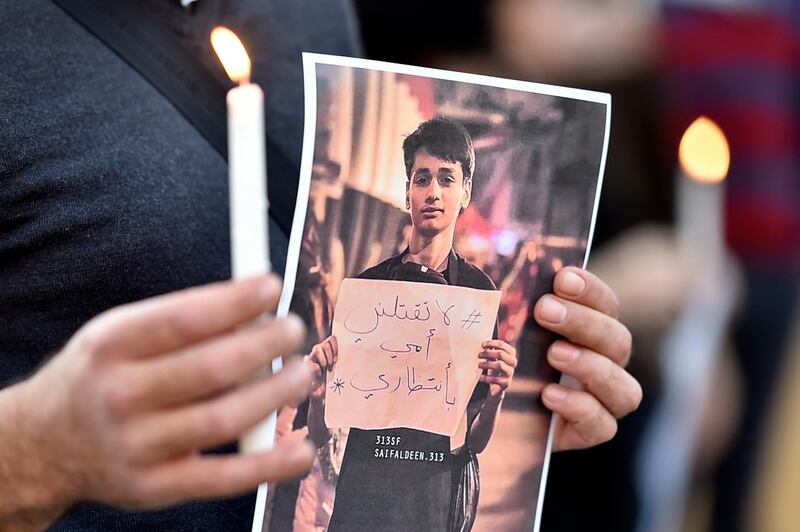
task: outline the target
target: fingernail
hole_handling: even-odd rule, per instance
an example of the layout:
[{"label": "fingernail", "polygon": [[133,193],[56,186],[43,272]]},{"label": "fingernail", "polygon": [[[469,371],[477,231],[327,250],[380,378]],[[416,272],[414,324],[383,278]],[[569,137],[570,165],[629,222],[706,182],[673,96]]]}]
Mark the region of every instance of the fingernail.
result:
[{"label": "fingernail", "polygon": [[272,298],[280,289],[280,281],[273,275],[269,275],[260,282],[256,291],[259,301],[266,302]]},{"label": "fingernail", "polygon": [[298,315],[293,313],[290,313],[283,319],[287,329],[287,333],[291,336],[298,337],[302,339],[305,338],[306,327],[304,322]]},{"label": "fingernail", "polygon": [[561,343],[554,343],[550,349],[550,357],[556,361],[565,363],[573,361],[578,357],[579,353],[578,349],[567,344]]},{"label": "fingernail", "polygon": [[566,307],[553,297],[546,296],[541,307],[541,317],[546,321],[552,323],[558,323],[563,322],[567,315],[567,311]]},{"label": "fingernail", "polygon": [[586,287],[585,279],[573,272],[566,272],[561,279],[560,288],[563,293],[570,296],[578,296],[583,293]]},{"label": "fingernail", "polygon": [[310,369],[306,365],[299,362],[293,362],[285,369],[289,373],[288,377],[293,381],[299,385],[310,385],[313,377]]},{"label": "fingernail", "polygon": [[559,386],[554,385],[548,387],[544,389],[543,394],[545,399],[549,401],[554,403],[563,401],[567,396],[567,391]]}]

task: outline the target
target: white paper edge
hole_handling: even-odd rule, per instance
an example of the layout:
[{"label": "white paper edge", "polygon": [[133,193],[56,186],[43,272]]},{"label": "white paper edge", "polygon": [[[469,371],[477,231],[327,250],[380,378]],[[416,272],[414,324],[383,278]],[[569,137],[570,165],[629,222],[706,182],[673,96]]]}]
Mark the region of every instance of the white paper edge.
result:
[{"label": "white paper edge", "polygon": [[[277,310],[277,317],[287,316],[295,285],[309,192],[314,151],[316,127],[316,86],[315,63],[309,59],[308,54],[303,53],[305,108],[303,144],[297,199],[287,255],[283,287]],[[268,483],[263,483],[258,488],[251,532],[262,532],[268,494]],[[272,364],[273,374],[282,368],[282,357],[277,357]],[[270,444],[274,444],[275,434],[273,421],[273,429],[268,436]],[[276,411],[270,417],[270,421],[278,415]]]},{"label": "white paper edge", "polygon": [[[594,205],[585,255],[582,268],[586,268],[591,247],[606,163],[610,132],[611,110],[611,95],[607,93],[474,74],[333,55],[302,52],[305,97],[303,146],[297,198],[287,254],[283,286],[276,316],[284,316],[288,314],[295,286],[309,193],[315,144],[317,104],[316,64],[320,64],[368,69],[483,85],[592,102],[606,105],[606,127]],[[552,415],[551,419],[542,470],[534,523],[533,532],[539,531],[543,503],[557,415]],[[259,485],[254,513],[252,532],[262,532],[268,492],[268,484]],[[279,371],[283,361],[278,357],[272,364],[273,373]],[[273,429],[268,436],[270,445],[274,444],[275,434]],[[274,413],[269,417],[274,427],[274,417],[278,414]],[[561,382],[566,382],[563,376]]]}]

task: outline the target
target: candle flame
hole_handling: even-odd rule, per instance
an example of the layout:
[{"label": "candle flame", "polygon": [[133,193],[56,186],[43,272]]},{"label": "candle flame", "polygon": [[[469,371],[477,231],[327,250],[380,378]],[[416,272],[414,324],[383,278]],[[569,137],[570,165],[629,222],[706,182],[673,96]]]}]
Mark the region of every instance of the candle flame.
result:
[{"label": "candle flame", "polygon": [[702,115],[692,123],[682,137],[679,148],[679,160],[684,171],[690,178],[703,183],[718,183],[724,180],[728,172],[730,161],[730,152],[728,143],[724,134],[717,124]]},{"label": "candle flame", "polygon": [[240,83],[248,83],[249,81],[251,66],[251,62],[245,49],[239,38],[230,29],[219,26],[213,29],[210,36],[211,43],[214,50],[221,62],[228,76],[234,81]]}]

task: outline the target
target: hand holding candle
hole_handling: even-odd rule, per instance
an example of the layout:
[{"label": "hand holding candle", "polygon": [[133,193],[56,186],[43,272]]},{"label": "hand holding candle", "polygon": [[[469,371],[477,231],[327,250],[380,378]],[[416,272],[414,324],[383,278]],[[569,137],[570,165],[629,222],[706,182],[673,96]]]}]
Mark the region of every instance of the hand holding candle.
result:
[{"label": "hand holding candle", "polygon": [[687,129],[680,142],[679,155],[681,168],[676,176],[676,222],[680,249],[690,260],[693,268],[690,288],[682,308],[661,341],[660,364],[663,376],[662,397],[655,407],[643,439],[638,476],[643,508],[637,530],[666,530],[679,529],[684,517],[684,506],[702,420],[703,405],[710,404],[708,394],[713,387],[718,358],[739,292],[735,264],[726,253],[724,226],[724,183],[730,165],[730,151],[724,132],[707,117],[699,117]]},{"label": "hand holding candle", "polygon": [[[249,80],[251,63],[242,43],[234,33],[226,28],[218,27],[211,32],[211,42],[229,77],[240,85],[228,91],[227,99],[231,258],[232,278],[237,279],[263,274],[270,270],[268,235],[268,203],[266,189],[266,167],[264,121],[264,95],[260,87]],[[275,430],[275,418],[274,414],[243,436],[241,440],[241,449],[245,452],[263,451],[272,447]]]}]

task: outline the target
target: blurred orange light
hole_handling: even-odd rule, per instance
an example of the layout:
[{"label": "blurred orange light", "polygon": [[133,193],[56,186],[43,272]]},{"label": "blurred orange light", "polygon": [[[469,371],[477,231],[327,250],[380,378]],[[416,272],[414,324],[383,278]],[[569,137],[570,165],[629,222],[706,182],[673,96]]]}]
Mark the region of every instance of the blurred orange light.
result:
[{"label": "blurred orange light", "polygon": [[718,183],[724,180],[728,172],[730,161],[730,152],[728,143],[724,134],[717,124],[706,117],[701,116],[692,123],[682,137],[679,148],[679,160],[684,171],[690,178],[703,183]]},{"label": "blurred orange light", "polygon": [[247,53],[242,43],[235,33],[228,29],[220,26],[213,29],[210,36],[212,47],[222,63],[225,70],[229,77],[234,81],[241,83],[248,83],[250,75],[251,63]]}]

